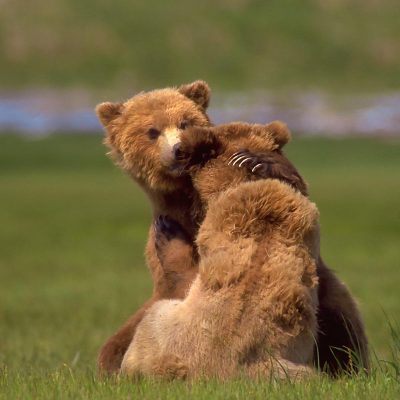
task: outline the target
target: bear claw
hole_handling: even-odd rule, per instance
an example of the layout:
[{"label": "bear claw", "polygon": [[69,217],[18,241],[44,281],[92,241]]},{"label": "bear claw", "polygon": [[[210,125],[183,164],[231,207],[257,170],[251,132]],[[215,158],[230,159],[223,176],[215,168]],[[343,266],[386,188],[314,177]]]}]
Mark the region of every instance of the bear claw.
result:
[{"label": "bear claw", "polygon": [[253,153],[247,150],[242,150],[233,154],[228,160],[228,165],[238,168],[245,168],[254,177],[258,179],[266,179],[270,178],[274,179],[278,179],[289,184],[295,189],[301,192],[302,194],[307,195],[307,186],[295,168],[282,156],[273,152],[257,153]]},{"label": "bear claw", "polygon": [[228,165],[235,166],[239,168],[245,167],[253,173],[263,178],[267,178],[269,174],[270,166],[276,161],[272,158],[267,155],[263,155],[263,157],[257,155],[245,150],[234,153],[228,160]]}]

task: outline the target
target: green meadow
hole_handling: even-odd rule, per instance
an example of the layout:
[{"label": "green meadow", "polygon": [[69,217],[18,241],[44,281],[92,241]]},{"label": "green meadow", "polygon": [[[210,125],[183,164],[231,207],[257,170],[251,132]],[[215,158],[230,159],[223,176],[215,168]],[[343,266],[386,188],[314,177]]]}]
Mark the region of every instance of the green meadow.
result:
[{"label": "green meadow", "polygon": [[80,86],[130,93],[138,89],[168,86],[201,78],[207,80],[213,88],[220,90],[268,89],[281,91],[287,89],[312,89],[348,92],[389,91],[399,89],[400,59],[400,8],[397,0],[269,0],[206,0],[198,1],[176,0],[165,1],[155,0],[121,0],[114,2],[103,0],[42,0],[35,2],[5,0],[0,15],[0,87],[19,88],[50,86],[67,87]]},{"label": "green meadow", "polygon": [[399,336],[400,286],[400,141],[396,139],[326,139],[295,137],[286,152],[309,182],[312,199],[318,204],[321,214],[322,238],[322,253],[327,262],[349,286],[358,300],[364,316],[371,345],[373,366],[370,376],[346,377],[336,381],[321,377],[302,383],[251,382],[247,381],[186,383],[145,380],[134,383],[124,379],[101,379],[96,372],[96,354],[103,341],[138,307],[150,296],[152,286],[143,255],[143,251],[151,218],[151,211],[145,195],[107,159],[100,135],[53,135],[38,139],[12,135],[0,135],[0,399],[59,398],[84,399],[101,398],[120,399],[174,399],[183,398],[206,399],[395,399],[400,397],[400,341]]}]

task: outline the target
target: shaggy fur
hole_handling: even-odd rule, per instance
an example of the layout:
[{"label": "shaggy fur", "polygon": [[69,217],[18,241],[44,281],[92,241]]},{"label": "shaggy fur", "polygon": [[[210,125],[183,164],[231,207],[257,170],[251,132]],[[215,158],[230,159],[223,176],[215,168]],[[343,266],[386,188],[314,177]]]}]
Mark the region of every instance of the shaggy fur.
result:
[{"label": "shaggy fur", "polygon": [[[203,205],[221,191],[233,186],[244,179],[249,180],[272,177],[286,182],[303,194],[307,196],[307,189],[303,180],[291,163],[284,156],[281,149],[290,139],[290,133],[285,124],[277,121],[264,126],[238,123],[206,128],[189,128],[183,137],[180,148],[181,153],[180,158],[182,164],[189,168],[193,164],[192,177],[195,188],[198,192]],[[318,334],[316,338],[317,343],[314,353],[314,365],[335,377],[343,372],[354,373],[360,369],[367,370],[369,366],[367,340],[363,323],[357,306],[348,289],[323,262],[319,255],[317,262],[317,273],[320,284],[318,290]],[[230,168],[235,157],[243,167],[238,170]],[[247,161],[251,156],[262,151],[262,157],[257,157],[255,162]],[[261,173],[266,164],[269,167],[264,170],[265,176]],[[254,165],[256,165],[256,172],[251,169]],[[248,132],[254,133],[249,137]]]},{"label": "shaggy fur", "polygon": [[[147,263],[152,274],[154,286],[152,298],[125,323],[101,348],[98,360],[99,370],[106,373],[118,372],[123,356],[146,309],[159,299],[180,299],[184,297],[198,270],[196,249],[194,241],[201,218],[197,194],[189,177],[177,175],[177,171],[171,169],[173,162],[173,150],[166,136],[175,137],[189,125],[208,126],[209,120],[205,111],[209,102],[210,92],[206,82],[198,81],[178,88],[164,89],[140,94],[124,103],[102,103],[96,109],[99,118],[106,129],[106,142],[116,162],[134,178],[149,195],[153,208],[154,222],[162,215],[168,215],[180,223],[189,239],[171,238],[162,253],[162,258],[168,267],[161,267],[155,245],[156,231],[153,224],[150,229],[146,252]],[[334,374],[343,369],[354,370],[348,352],[342,350],[348,348],[358,354],[361,361],[367,366],[367,341],[359,312],[348,290],[320,258],[317,267],[320,284],[318,296],[320,305],[318,316],[320,331],[317,339],[318,349],[315,353],[315,364],[326,367]],[[279,150],[270,152],[261,147],[258,152],[249,154],[256,165],[261,162],[270,167],[251,172],[251,164],[247,163],[242,168],[255,179],[275,177],[288,183],[303,193],[307,191],[305,182],[295,168]]]},{"label": "shaggy fur", "polygon": [[196,207],[196,195],[189,177],[179,176],[171,167],[174,161],[173,147],[183,129],[190,125],[204,126],[209,125],[209,119],[205,111],[209,101],[210,91],[208,85],[201,80],[177,88],[170,88],[140,93],[124,103],[101,103],[96,108],[96,112],[107,133],[105,143],[110,149],[110,154],[117,164],[131,176],[143,189],[148,195],[152,204],[154,221],[161,215],[168,215],[185,227],[190,242],[172,239],[165,251],[171,270],[161,267],[155,246],[155,231],[151,225],[146,250],[146,260],[151,273],[154,286],[152,298],[129,318],[127,322],[103,345],[99,353],[98,364],[100,372],[111,373],[119,371],[123,356],[146,309],[156,301],[162,299],[183,298],[198,271],[196,250],[193,245],[199,223],[194,211]]},{"label": "shaggy fur", "polygon": [[130,375],[150,375],[171,378],[210,378],[227,379],[244,374],[253,378],[295,378],[310,374],[315,336],[317,331],[316,311],[317,307],[317,291],[316,261],[318,257],[318,213],[316,207],[305,197],[287,185],[276,180],[266,180],[254,182],[242,183],[215,196],[208,205],[205,220],[201,226],[197,240],[200,256],[200,267],[198,275],[184,300],[166,300],[155,303],[148,311],[137,328],[135,336],[124,357],[121,368],[122,373]]}]

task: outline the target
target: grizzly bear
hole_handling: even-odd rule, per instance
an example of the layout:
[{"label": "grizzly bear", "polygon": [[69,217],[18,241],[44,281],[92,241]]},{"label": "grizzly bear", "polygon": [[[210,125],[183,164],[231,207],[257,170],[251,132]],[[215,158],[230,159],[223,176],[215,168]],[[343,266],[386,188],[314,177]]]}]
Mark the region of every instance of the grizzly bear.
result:
[{"label": "grizzly bear", "polygon": [[[170,88],[140,93],[124,103],[102,103],[95,108],[99,118],[106,130],[106,143],[115,161],[136,180],[151,199],[154,217],[146,248],[146,259],[153,278],[154,288],[152,298],[126,322],[101,348],[98,360],[99,371],[113,373],[119,370],[123,356],[133,337],[136,327],[149,307],[156,301],[162,299],[183,299],[198,270],[197,250],[194,241],[202,216],[198,196],[188,175],[176,168],[175,155],[183,132],[189,126],[211,126],[206,110],[211,96],[208,85],[201,80],[177,88]],[[367,342],[362,322],[357,308],[348,290],[319,258],[317,268],[319,282],[318,297],[319,297],[317,350],[314,356],[316,365],[326,366],[331,373],[335,374],[342,370],[353,370],[354,366],[349,354],[357,353],[363,365],[367,366]],[[239,167],[248,171],[256,179],[275,177],[288,183],[303,193],[307,193],[306,184],[295,168],[279,149],[273,152],[260,151],[253,153],[242,149],[232,160],[233,168]],[[168,268],[161,266],[159,259],[164,260]]]},{"label": "grizzly bear", "polygon": [[[123,356],[133,336],[137,324],[142,319],[146,309],[158,299],[183,298],[198,271],[197,262],[197,252],[193,244],[198,230],[199,218],[193,210],[199,209],[196,205],[196,195],[189,177],[180,175],[173,169],[175,145],[179,143],[181,132],[190,125],[203,126],[211,125],[206,111],[210,96],[210,90],[207,84],[201,80],[176,88],[170,88],[140,93],[124,103],[105,102],[98,105],[96,111],[100,121],[106,130],[105,144],[110,148],[110,157],[140,185],[150,198],[153,210],[154,222],[150,228],[145,254],[152,277],[154,287],[151,299],[129,318],[126,322],[101,348],[98,359],[99,371],[106,373],[113,373],[119,370]],[[163,222],[163,238],[167,237],[168,246],[164,246],[163,256],[170,261],[165,264],[172,266],[170,270],[161,267],[155,244],[155,237],[157,233],[154,228],[156,221]],[[166,226],[171,230],[177,224],[184,227],[184,235],[176,234],[173,230],[173,235],[166,235]],[[170,218],[162,218],[166,214]]]},{"label": "grizzly bear", "polygon": [[228,167],[228,160],[237,150],[244,147],[252,151],[266,150],[274,151],[287,141],[287,132],[278,122],[266,126],[236,123],[207,129],[194,128],[185,132],[176,159],[189,166],[192,179],[206,214],[196,240],[200,258],[199,273],[184,300],[164,300],[157,302],[149,309],[137,328],[134,338],[123,359],[121,373],[131,375],[153,375],[165,377],[204,378],[231,378],[243,373],[252,377],[295,377],[312,372],[314,340],[317,335],[317,282],[316,265],[319,251],[318,212],[314,204],[290,186],[277,180],[268,179],[249,182],[244,182],[253,177],[242,170]]},{"label": "grizzly bear", "polygon": [[[275,178],[287,183],[307,197],[307,188],[303,180],[291,163],[284,157],[281,148],[286,143],[290,140],[290,133],[285,124],[277,121],[266,126],[277,143],[271,149],[258,142],[258,136],[251,138],[251,149],[245,134],[247,125],[238,123],[222,125],[217,128],[189,128],[183,135],[179,149],[179,158],[183,162],[195,164],[195,172],[192,176],[193,184],[203,202],[222,190],[232,186],[242,179],[250,179]],[[344,372],[349,373],[355,373],[361,370],[367,371],[369,367],[368,352],[368,344],[363,323],[356,304],[346,287],[323,262],[319,255],[317,266],[317,273],[319,281],[318,294],[318,334],[316,338],[314,361],[315,366],[333,376],[337,376]],[[217,156],[223,153],[227,148],[236,150],[225,164]],[[236,166],[243,171],[241,176],[235,173],[229,166]],[[206,162],[211,157],[217,157],[214,162]],[[202,169],[197,169],[198,165],[203,165]],[[255,126],[251,131],[257,131]],[[218,168],[213,164],[217,162]]]}]

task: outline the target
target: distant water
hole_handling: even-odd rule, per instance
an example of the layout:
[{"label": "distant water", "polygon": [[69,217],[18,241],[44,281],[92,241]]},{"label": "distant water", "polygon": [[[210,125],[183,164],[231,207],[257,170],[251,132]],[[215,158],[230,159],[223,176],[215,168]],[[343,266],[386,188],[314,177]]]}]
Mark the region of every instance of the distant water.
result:
[{"label": "distant water", "polygon": [[[311,135],[339,135],[400,136],[400,93],[385,94],[372,96],[352,96],[335,98],[319,93],[311,93],[281,96],[264,93],[236,95],[229,97],[214,98],[209,111],[213,123],[220,123],[240,120],[250,122],[264,123],[277,119],[285,121],[293,132]],[[100,133],[101,128],[93,110],[96,103],[86,92],[70,92],[38,91],[22,93],[0,93],[0,133],[12,131],[35,135],[45,135],[56,132],[71,132]]]}]

